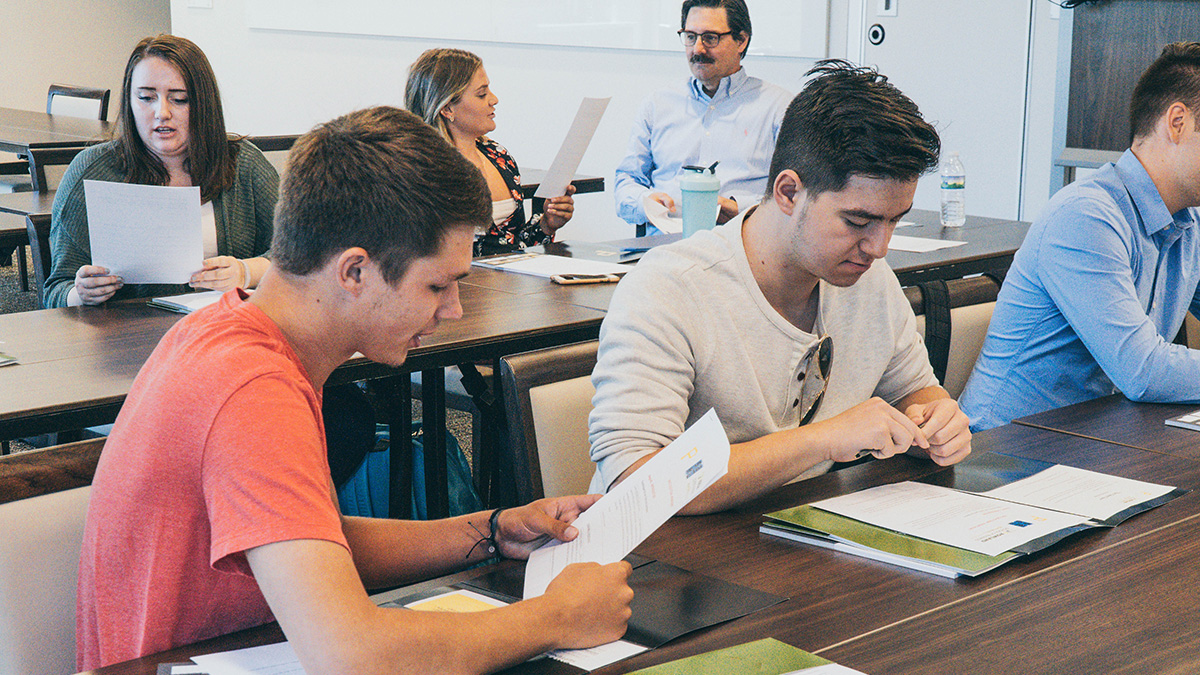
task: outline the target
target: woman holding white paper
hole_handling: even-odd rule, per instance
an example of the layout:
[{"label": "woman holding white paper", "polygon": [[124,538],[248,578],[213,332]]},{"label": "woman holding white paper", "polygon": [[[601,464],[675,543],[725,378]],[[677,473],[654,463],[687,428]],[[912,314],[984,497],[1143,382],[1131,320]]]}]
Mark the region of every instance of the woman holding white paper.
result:
[{"label": "woman holding white paper", "polygon": [[425,52],[410,66],[405,95],[405,107],[434,127],[480,170],[488,184],[493,204],[493,225],[485,231],[476,232],[475,256],[507,252],[552,241],[555,232],[569,221],[573,214],[573,186],[569,186],[564,196],[545,200],[542,213],[537,213],[537,199],[533,216],[526,220],[520,188],[519,167],[506,149],[485,135],[495,129],[494,112],[498,99],[492,91],[480,58],[471,52],[455,49],[432,49]]},{"label": "woman holding white paper", "polygon": [[167,35],[144,38],[134,49],[126,65],[114,140],[83,150],[70,165],[58,189],[53,207],[51,233],[52,268],[44,289],[44,304],[50,307],[101,303],[109,299],[183,293],[185,286],[157,285],[126,286],[121,278],[92,263],[83,180],[200,187],[205,260],[191,279],[189,287],[218,290],[254,287],[270,264],[264,256],[271,242],[273,213],[278,191],[278,174],[258,149],[245,140],[227,135],[215,76],[205,54],[188,39]]}]

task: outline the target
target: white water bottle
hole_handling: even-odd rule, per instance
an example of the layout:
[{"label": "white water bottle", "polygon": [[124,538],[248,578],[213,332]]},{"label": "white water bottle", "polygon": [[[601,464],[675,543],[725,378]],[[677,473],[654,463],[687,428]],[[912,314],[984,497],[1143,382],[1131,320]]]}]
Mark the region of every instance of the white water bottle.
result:
[{"label": "white water bottle", "polygon": [[959,227],[965,224],[965,170],[957,152],[952,152],[940,167],[941,189],[941,222],[944,227]]}]

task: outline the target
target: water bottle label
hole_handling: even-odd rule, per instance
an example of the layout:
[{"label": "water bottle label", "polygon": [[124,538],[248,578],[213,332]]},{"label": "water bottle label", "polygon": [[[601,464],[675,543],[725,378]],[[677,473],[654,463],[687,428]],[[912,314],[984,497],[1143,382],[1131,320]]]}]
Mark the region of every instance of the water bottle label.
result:
[{"label": "water bottle label", "polygon": [[965,189],[965,176],[958,175],[960,176],[941,176],[941,189]]}]

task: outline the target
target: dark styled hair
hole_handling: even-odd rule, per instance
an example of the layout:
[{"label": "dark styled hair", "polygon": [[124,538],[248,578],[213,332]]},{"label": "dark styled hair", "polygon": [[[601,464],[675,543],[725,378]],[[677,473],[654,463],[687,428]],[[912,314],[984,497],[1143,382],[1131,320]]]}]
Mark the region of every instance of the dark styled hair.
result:
[{"label": "dark styled hair", "polygon": [[899,180],[914,180],[938,165],[941,141],[935,129],[924,120],[916,104],[873,68],[858,67],[841,60],[830,59],[818,62],[806,75],[815,75],[789,105],[779,130],[771,165],[767,192],[769,196],[779,172],[790,169],[797,173],[810,199],[824,192],[842,190],[852,175]]},{"label": "dark styled hair", "polygon": [[409,68],[405,91],[405,107],[441,132],[443,138],[451,139],[447,121],[440,113],[448,105],[458,102],[477,71],[482,67],[482,59],[473,53],[458,49],[443,48],[426,50]]},{"label": "dark styled hair", "polygon": [[142,39],[132,51],[125,69],[115,136],[122,170],[128,183],[165,185],[170,178],[161,160],[146,148],[137,129],[132,109],[132,75],[135,68],[144,58],[153,57],[163,59],[179,71],[186,85],[189,107],[188,150],[184,165],[196,186],[200,187],[202,201],[208,201],[233,184],[237,144],[226,133],[223,111],[215,75],[208,60],[201,49],[189,39],[171,35],[162,34]]},{"label": "dark styled hair", "polygon": [[437,254],[450,227],[490,224],[491,208],[485,181],[473,164],[415,115],[396,107],[380,106],[353,112],[317,126],[298,140],[289,155],[277,205],[272,249],[272,262],[281,272],[305,276],[323,267],[329,259],[349,247],[361,247],[376,261],[386,282],[397,284],[412,260]]},{"label": "dark styled hair", "polygon": [[1166,45],[1159,56],[1140,77],[1132,96],[1130,108],[1130,119],[1131,141],[1151,134],[1160,117],[1171,104],[1181,101],[1200,121],[1200,42],[1177,42]]},{"label": "dark styled hair", "polygon": [[682,5],[681,20],[681,30],[685,29],[688,14],[692,8],[697,7],[724,9],[728,26],[734,35],[741,34],[745,36],[746,42],[741,52],[741,56],[744,57],[748,49],[752,35],[752,27],[748,9],[744,0],[685,0]]}]

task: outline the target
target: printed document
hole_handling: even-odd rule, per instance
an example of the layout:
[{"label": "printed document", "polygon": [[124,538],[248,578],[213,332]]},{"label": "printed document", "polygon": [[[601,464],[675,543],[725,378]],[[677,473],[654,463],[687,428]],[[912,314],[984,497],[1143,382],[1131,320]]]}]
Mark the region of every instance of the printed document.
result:
[{"label": "printed document", "polygon": [[1088,517],[1102,521],[1133,506],[1158,498],[1172,492],[1174,488],[1062,465],[1055,465],[1030,476],[983,493],[990,497]]},{"label": "printed document", "polygon": [[730,450],[727,436],[714,411],[710,410],[690,428],[577,518],[573,524],[580,533],[572,542],[550,542],[532,553],[526,567],[524,597],[528,599],[542,595],[551,581],[569,564],[580,562],[612,563],[620,560],[695,497],[727,472]]},{"label": "printed document", "polygon": [[556,156],[534,195],[539,198],[552,198],[565,195],[566,191],[591,140],[611,98],[590,98],[584,97],[572,124]]},{"label": "printed document", "polygon": [[922,483],[902,482],[878,487],[813,503],[816,508],[908,535],[992,556],[998,555],[1046,535],[1086,522],[1089,518],[956,491]]},{"label": "printed document", "polygon": [[185,284],[203,265],[203,246],[201,228],[200,187],[168,187],[85,180],[84,187],[87,212],[92,264],[106,268],[130,284]]}]

